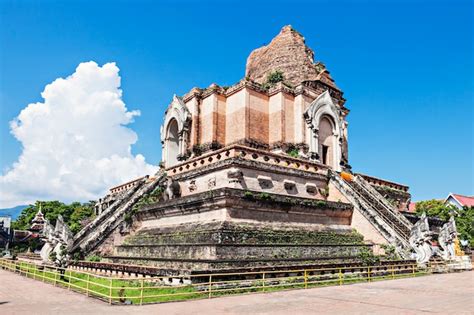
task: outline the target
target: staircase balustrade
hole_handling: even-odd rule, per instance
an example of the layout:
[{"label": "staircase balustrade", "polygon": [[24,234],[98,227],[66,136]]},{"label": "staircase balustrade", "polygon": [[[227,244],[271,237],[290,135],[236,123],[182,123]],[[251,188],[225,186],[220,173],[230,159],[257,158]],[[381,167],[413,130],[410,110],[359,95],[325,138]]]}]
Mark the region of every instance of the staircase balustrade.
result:
[{"label": "staircase balustrade", "polygon": [[124,217],[127,212],[131,210],[138,200],[144,195],[154,190],[166,175],[164,172],[160,172],[156,176],[150,183],[148,179],[143,179],[136,187],[117,200],[99,215],[95,220],[90,223],[82,230],[78,233],[70,250],[72,252],[78,249],[82,250],[83,254],[86,254],[96,247],[123,221],[119,219]]},{"label": "staircase balustrade", "polygon": [[406,256],[406,250],[410,248],[408,240],[410,236],[411,224],[405,218],[401,219],[399,215],[393,211],[393,207],[387,206],[388,200],[383,201],[384,197],[380,194],[375,194],[372,190],[365,187],[364,180],[357,179],[352,181],[346,181],[341,178],[339,174],[329,170],[328,174],[332,182],[349,200],[372,224],[387,240],[396,241],[401,245],[399,252],[402,256]]}]

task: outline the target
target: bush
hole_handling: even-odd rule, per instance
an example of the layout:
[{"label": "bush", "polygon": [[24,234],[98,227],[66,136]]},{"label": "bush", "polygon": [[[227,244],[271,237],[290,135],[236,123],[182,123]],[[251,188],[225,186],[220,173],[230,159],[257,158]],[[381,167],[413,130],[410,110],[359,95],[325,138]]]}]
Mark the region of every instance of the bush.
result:
[{"label": "bush", "polygon": [[259,199],[264,200],[271,200],[273,199],[272,196],[265,192],[263,192],[259,194],[258,197]]},{"label": "bush", "polygon": [[263,90],[267,90],[275,86],[277,84],[276,83],[284,81],[284,77],[283,72],[279,70],[277,70],[270,72],[267,76],[266,81],[262,86]]},{"label": "bush", "polygon": [[391,260],[400,260],[400,256],[396,253],[396,249],[395,246],[388,244],[382,244],[381,247],[384,250],[386,259]]},{"label": "bush", "polygon": [[100,262],[102,258],[100,256],[96,255],[90,255],[92,256],[88,256],[86,260],[92,262]]},{"label": "bush", "polygon": [[299,150],[295,148],[292,149],[288,151],[287,152],[288,155],[292,157],[297,158],[299,155]]},{"label": "bush", "polygon": [[283,81],[284,79],[284,77],[283,72],[279,70],[276,70],[271,72],[267,75],[267,79],[266,82],[274,85],[279,82]]},{"label": "bush", "polygon": [[359,253],[357,256],[362,262],[363,264],[367,266],[371,266],[376,264],[380,262],[380,257],[373,254],[372,250],[366,247],[364,247]]},{"label": "bush", "polygon": [[254,198],[254,194],[253,193],[249,191],[245,191],[244,194],[244,198],[248,199],[252,199]]}]

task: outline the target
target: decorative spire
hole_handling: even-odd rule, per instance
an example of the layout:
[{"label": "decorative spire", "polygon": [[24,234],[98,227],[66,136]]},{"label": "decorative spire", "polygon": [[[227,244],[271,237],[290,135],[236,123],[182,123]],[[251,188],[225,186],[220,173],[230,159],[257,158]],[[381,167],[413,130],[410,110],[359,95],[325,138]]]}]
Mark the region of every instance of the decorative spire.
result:
[{"label": "decorative spire", "polygon": [[45,221],[44,216],[42,212],[42,205],[40,201],[39,204],[39,209],[35,216],[31,222],[32,224],[29,230],[35,232],[39,232],[43,230],[44,225]]}]

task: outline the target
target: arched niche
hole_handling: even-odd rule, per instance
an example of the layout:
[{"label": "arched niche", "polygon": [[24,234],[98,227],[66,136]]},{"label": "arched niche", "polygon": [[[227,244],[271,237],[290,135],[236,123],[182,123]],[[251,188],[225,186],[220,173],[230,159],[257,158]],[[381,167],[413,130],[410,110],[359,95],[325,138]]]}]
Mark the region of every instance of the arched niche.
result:
[{"label": "arched niche", "polygon": [[165,119],[161,129],[162,157],[162,162],[166,168],[176,165],[180,161],[185,159],[189,134],[189,130],[191,122],[191,114],[182,100],[174,94],[173,100],[165,114]]},{"label": "arched niche", "polygon": [[320,117],[319,126],[319,145],[318,150],[321,162],[326,165],[333,167],[334,165],[335,152],[334,151],[336,144],[337,146],[334,124],[330,116],[324,115]]},{"label": "arched niche", "polygon": [[341,170],[343,126],[343,120],[340,116],[336,107],[328,91],[326,91],[313,101],[305,112],[304,116],[306,124],[308,138],[306,139],[309,149],[309,157],[327,165],[337,171]]},{"label": "arched niche", "polygon": [[166,157],[167,167],[173,166],[178,163],[178,155],[180,154],[179,149],[179,133],[177,120],[173,118],[170,121],[166,130],[166,139],[165,143],[166,149]]}]

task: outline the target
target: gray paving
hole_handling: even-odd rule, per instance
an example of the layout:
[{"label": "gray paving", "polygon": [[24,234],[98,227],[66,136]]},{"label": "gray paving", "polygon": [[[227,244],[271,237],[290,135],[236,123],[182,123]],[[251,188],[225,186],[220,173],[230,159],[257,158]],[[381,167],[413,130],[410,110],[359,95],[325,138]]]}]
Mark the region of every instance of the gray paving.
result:
[{"label": "gray paving", "polygon": [[103,302],[72,292],[17,275],[7,271],[0,270],[0,314],[140,314],[273,314],[410,314],[425,314],[429,313],[448,314],[474,314],[474,271],[461,273],[434,275],[422,277],[351,285],[279,292],[226,297],[211,299],[140,306],[110,306]]}]

